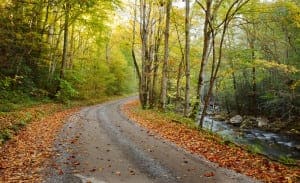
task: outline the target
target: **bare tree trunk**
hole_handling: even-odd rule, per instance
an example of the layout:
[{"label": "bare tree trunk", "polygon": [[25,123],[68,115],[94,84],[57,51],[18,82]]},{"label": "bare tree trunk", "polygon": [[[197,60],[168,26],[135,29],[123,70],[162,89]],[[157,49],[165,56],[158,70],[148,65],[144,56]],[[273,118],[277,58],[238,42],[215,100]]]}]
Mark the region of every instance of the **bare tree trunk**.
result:
[{"label": "bare tree trunk", "polygon": [[254,63],[255,59],[254,41],[254,39],[252,38],[250,38],[250,42],[249,43],[251,51],[251,59],[253,63],[252,70],[252,95],[251,110],[254,116],[255,115],[256,117],[257,113],[257,104],[256,99],[257,95],[256,92],[257,94],[256,79],[256,68]]},{"label": "bare tree trunk", "polygon": [[[232,60],[231,57],[229,60],[230,66],[232,70],[232,77],[234,93],[235,106],[238,113],[239,114],[241,114],[241,110],[238,98],[237,89],[237,83],[235,71],[233,58]],[[231,47],[232,43],[234,40],[233,36],[234,32],[233,34],[231,31],[230,36],[228,36],[229,47]],[[225,99],[226,101],[226,105],[227,111],[229,114],[230,110],[230,107],[229,107],[227,99]]]},{"label": "bare tree trunk", "polygon": [[[248,0],[236,0],[231,4],[227,10],[226,15],[222,22],[214,28],[213,22],[216,20],[217,10],[221,5],[223,1],[221,1],[217,4],[214,5],[214,11],[211,15],[211,0],[207,0],[206,8],[205,12],[206,16],[205,21],[208,21],[206,26],[209,26],[209,31],[205,31],[205,28],[204,31],[204,36],[206,32],[210,34],[207,35],[211,35],[212,45],[213,50],[212,63],[211,73],[208,92],[206,93],[203,109],[200,116],[200,120],[198,124],[198,125],[202,127],[203,123],[206,113],[213,91],[213,89],[222,60],[223,48],[224,41],[226,32],[228,28],[228,26],[231,21],[236,13],[240,10],[242,6],[243,6],[250,1]],[[216,52],[216,47],[215,42],[217,33],[219,28],[221,28],[222,26],[220,38],[220,42],[218,46],[218,55]],[[198,85],[198,96],[200,97],[201,90],[203,86],[202,85],[204,77],[201,76],[201,69],[200,71]],[[197,3],[200,4],[203,9],[205,9],[201,3]],[[209,49],[208,50],[209,45],[208,47],[207,45],[207,54]],[[207,19],[207,15],[209,15],[208,17]],[[204,44],[205,46],[205,42],[204,40]]]},{"label": "bare tree trunk", "polygon": [[162,79],[161,94],[161,108],[164,109],[166,108],[167,90],[168,74],[169,50],[169,39],[170,21],[170,12],[172,4],[172,0],[168,0],[166,6],[166,24],[165,33],[164,58],[162,75]]},{"label": "bare tree trunk", "polygon": [[181,101],[180,97],[181,98],[180,86],[181,88],[180,84],[181,86],[181,79],[183,75],[184,61],[184,55],[182,55],[180,62],[178,66],[177,78],[176,83],[176,101],[179,102]]},{"label": "bare tree trunk", "polygon": [[205,68],[208,61],[209,54],[209,50],[211,39],[211,32],[209,24],[210,24],[211,14],[211,8],[212,4],[211,0],[207,0],[206,3],[205,15],[205,19],[203,33],[204,38],[203,41],[203,46],[201,62],[199,74],[198,78],[197,87],[196,102],[194,106],[193,112],[193,116],[196,117],[196,122],[199,123],[199,115],[202,102],[201,98],[203,86],[204,86],[205,74]]},{"label": "bare tree trunk", "polygon": [[213,50],[212,63],[211,75],[209,83],[209,88],[205,96],[203,108],[200,116],[200,120],[198,124],[200,127],[204,127],[203,126],[204,119],[206,115],[206,112],[208,108],[213,91],[213,89],[216,77],[215,72],[217,72],[219,65],[220,62],[222,57],[221,58],[222,52],[222,47],[226,30],[225,26],[224,28],[220,44],[219,53],[219,59],[217,60],[218,62],[217,67],[215,70],[216,60],[216,52],[215,37],[215,33],[213,29],[211,30],[212,32],[212,46]]},{"label": "bare tree trunk", "polygon": [[178,29],[178,25],[176,21],[176,17],[175,16],[173,21],[174,21],[176,33],[178,42],[180,49],[181,57],[180,62],[178,66],[178,69],[176,83],[176,100],[177,104],[175,105],[181,105],[181,89],[180,91],[181,84],[181,80],[183,75],[184,67],[185,55],[183,45],[180,39],[180,34]]},{"label": "bare tree trunk", "polygon": [[63,51],[61,67],[60,74],[60,79],[62,79],[62,81],[65,77],[65,71],[67,59],[68,47],[68,42],[69,26],[69,17],[70,9],[70,5],[69,1],[66,1],[65,8],[65,15],[64,32],[64,38]]},{"label": "bare tree trunk", "polygon": [[[58,12],[55,12],[54,19],[51,23],[49,27],[48,38],[48,43],[50,44],[50,48],[49,59],[50,57],[49,67],[48,80],[51,84],[52,83],[58,60],[57,58],[60,42],[63,30],[61,27],[62,27],[61,22],[59,25],[55,25],[58,23],[59,16]],[[56,30],[58,26],[58,33],[56,33]]]},{"label": "bare tree trunk", "polygon": [[186,68],[185,72],[186,76],[186,80],[185,97],[185,101],[184,116],[188,117],[189,111],[190,105],[189,107],[190,99],[190,1],[188,0],[186,0],[186,8],[185,25],[185,60]]},{"label": "bare tree trunk", "polygon": [[[235,99],[235,103],[238,114],[241,114],[240,106],[237,93],[237,84],[236,79],[235,72],[234,70],[232,74],[233,82],[234,93]],[[231,60],[231,67],[233,70],[233,64]]]},{"label": "bare tree trunk", "polygon": [[73,65],[74,56],[75,52],[75,48],[74,43],[75,45],[75,24],[73,23],[71,27],[73,29],[71,29],[70,44],[70,49],[69,62],[67,63],[67,67],[68,69],[72,69]]},{"label": "bare tree trunk", "polygon": [[142,57],[142,67],[141,80],[141,84],[140,95],[141,95],[140,99],[142,107],[144,110],[146,108],[148,101],[147,103],[148,98],[147,87],[147,71],[146,71],[148,59],[146,58],[148,57],[147,48],[148,37],[147,26],[146,24],[148,23],[146,19],[147,19],[146,14],[146,1],[144,0],[140,0],[140,29],[142,30],[140,30],[142,45],[142,51],[141,49]]},{"label": "bare tree trunk", "polygon": [[[135,53],[134,49],[135,45],[135,41],[136,37],[135,38],[136,31],[136,27],[137,11],[137,0],[135,0],[134,7],[134,19],[133,26],[132,39],[131,52],[133,60],[137,75],[138,79],[139,93],[140,95],[141,93],[141,75],[139,67],[137,62]],[[139,95],[140,100],[142,100],[141,97],[143,96]]]},{"label": "bare tree trunk", "polygon": [[155,91],[154,88],[154,84],[156,84],[157,83],[153,82],[153,72],[156,66],[156,61],[155,61],[157,53],[156,52],[156,21],[153,16],[153,18],[150,19],[151,23],[150,21],[151,26],[149,28],[149,39],[148,43],[149,47],[148,56],[149,60],[148,63],[148,67],[149,73],[147,81],[148,98],[149,104],[149,108],[153,108],[155,99],[153,93]]},{"label": "bare tree trunk", "polygon": [[161,42],[162,36],[161,29],[160,29],[162,21],[162,12],[160,9],[159,14],[158,25],[156,29],[156,33],[154,37],[155,41],[154,46],[154,57],[153,72],[152,85],[150,98],[150,108],[153,108],[157,101],[157,90],[156,92],[157,84],[157,80],[159,65],[159,50]]},{"label": "bare tree trunk", "polygon": [[50,4],[52,4],[48,1],[43,3],[47,3],[46,10],[45,18],[44,21],[41,31],[41,36],[42,38],[45,32],[47,23],[48,23],[49,14]]}]

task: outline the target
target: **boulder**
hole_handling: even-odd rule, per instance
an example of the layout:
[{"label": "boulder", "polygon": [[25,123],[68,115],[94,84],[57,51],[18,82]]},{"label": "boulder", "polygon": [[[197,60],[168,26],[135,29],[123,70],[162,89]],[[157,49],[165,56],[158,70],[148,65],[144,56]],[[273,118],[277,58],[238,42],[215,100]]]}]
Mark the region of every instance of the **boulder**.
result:
[{"label": "boulder", "polygon": [[290,133],[293,134],[300,135],[300,131],[295,129],[292,129],[288,132],[292,132]]},{"label": "boulder", "polygon": [[269,120],[265,118],[260,117],[256,119],[258,126],[259,127],[264,127],[268,125],[269,121]]},{"label": "boulder", "polygon": [[241,124],[242,120],[243,122],[243,117],[239,115],[237,115],[233,117],[229,120],[230,123],[234,125],[238,125]]}]

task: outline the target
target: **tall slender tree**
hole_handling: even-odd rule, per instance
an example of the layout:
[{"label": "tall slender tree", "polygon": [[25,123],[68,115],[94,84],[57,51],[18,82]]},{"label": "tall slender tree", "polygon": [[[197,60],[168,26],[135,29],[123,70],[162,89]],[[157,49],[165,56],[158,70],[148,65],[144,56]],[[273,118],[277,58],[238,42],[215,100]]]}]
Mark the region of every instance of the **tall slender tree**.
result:
[{"label": "tall slender tree", "polygon": [[[197,1],[197,2],[205,13],[204,38],[204,43],[201,64],[199,75],[197,92],[198,106],[196,107],[197,111],[200,115],[197,115],[196,120],[198,124],[202,127],[203,123],[213,90],[214,85],[217,78],[218,73],[222,61],[223,53],[223,47],[225,38],[229,25],[235,16],[241,8],[249,2],[249,0],[234,0],[227,6],[225,6],[225,2],[223,1],[206,0],[206,7],[201,2]],[[205,68],[208,61],[210,45],[212,49],[212,56],[211,73],[209,81],[208,91],[204,96],[203,108],[200,113],[200,108],[201,100],[200,102],[201,94],[201,90],[203,89],[205,77],[204,78]],[[217,24],[218,18],[219,13],[220,14],[219,10],[222,5],[226,7],[225,10],[225,15]],[[216,41],[218,33],[220,33],[219,39],[221,39],[217,45]]]},{"label": "tall slender tree", "polygon": [[189,107],[190,99],[190,1],[188,0],[186,0],[185,21],[185,66],[186,83],[185,92],[185,99],[184,116],[188,117],[189,111],[190,105]]},{"label": "tall slender tree", "polygon": [[167,92],[168,76],[169,50],[169,45],[170,19],[170,14],[172,5],[172,1],[171,0],[167,0],[166,5],[166,18],[164,38],[164,58],[162,74],[162,78],[161,93],[161,108],[164,109],[166,108]]},{"label": "tall slender tree", "polygon": [[69,34],[69,20],[71,5],[69,2],[69,0],[66,0],[64,8],[65,8],[65,15],[64,28],[64,32],[63,49],[62,59],[60,73],[60,78],[62,81],[65,77],[65,72],[67,60],[68,54],[68,47],[69,42],[68,38]]}]

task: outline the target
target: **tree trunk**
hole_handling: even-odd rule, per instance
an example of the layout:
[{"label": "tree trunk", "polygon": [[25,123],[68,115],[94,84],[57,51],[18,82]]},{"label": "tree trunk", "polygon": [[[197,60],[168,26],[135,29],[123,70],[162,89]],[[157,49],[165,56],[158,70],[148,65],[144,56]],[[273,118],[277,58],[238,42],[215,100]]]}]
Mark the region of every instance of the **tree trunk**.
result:
[{"label": "tree trunk", "polygon": [[180,91],[181,79],[183,75],[184,58],[184,55],[182,55],[180,62],[178,66],[177,76],[176,85],[176,101],[181,103],[181,93]]},{"label": "tree trunk", "polygon": [[250,38],[250,43],[249,41],[251,52],[251,59],[253,63],[252,70],[252,95],[251,110],[253,114],[253,115],[257,116],[257,104],[256,99],[257,95],[256,92],[257,94],[256,87],[257,89],[256,84],[256,68],[254,63],[255,59],[254,41],[254,39],[252,38]]},{"label": "tree trunk", "polygon": [[178,29],[178,25],[176,21],[176,17],[175,16],[173,21],[174,21],[176,33],[178,41],[178,42],[180,49],[181,57],[180,62],[178,66],[177,72],[176,87],[176,105],[181,107],[181,81],[185,67],[184,60],[185,62],[185,55],[183,45],[180,39],[180,34]]},{"label": "tree trunk", "polygon": [[148,23],[146,19],[146,8],[147,8],[145,0],[140,0],[140,30],[142,46],[141,51],[142,57],[141,55],[142,61],[142,66],[141,81],[140,98],[141,104],[143,109],[145,109],[148,104],[148,100],[147,83],[147,66],[148,58],[147,60],[148,55],[147,48],[148,37],[147,26],[146,24]]},{"label": "tree trunk", "polygon": [[[211,97],[213,92],[213,88],[215,83],[220,66],[222,60],[223,48],[224,41],[226,32],[228,28],[228,26],[230,22],[241,7],[245,5],[249,0],[245,0],[244,2],[241,0],[237,0],[232,3],[227,10],[225,18],[223,20],[218,26],[214,27],[213,23],[216,19],[217,8],[221,6],[222,1],[220,1],[218,5],[214,6],[214,11],[211,15],[211,0],[206,0],[207,4],[206,6],[207,8],[205,12],[206,16],[205,21],[208,21],[206,26],[209,26],[209,31],[208,31],[204,29],[204,34],[209,32],[208,36],[211,35],[212,45],[213,50],[212,63],[211,74],[210,78],[209,89],[205,97],[205,101],[204,106],[202,112],[200,116],[199,126],[203,127],[203,123],[210,100]],[[204,77],[201,76],[201,70],[204,68],[201,68],[199,76],[198,91],[198,96],[200,99],[200,95],[203,83]],[[216,44],[215,46],[216,37],[218,30],[222,26],[220,38],[220,42],[218,45],[218,54],[216,51]],[[209,46],[205,46],[203,47],[208,49],[206,51],[204,50],[202,51],[205,53],[209,53]],[[205,45],[205,41],[204,40],[204,45]],[[209,41],[208,44],[209,45]]]},{"label": "tree trunk", "polygon": [[[135,43],[136,36],[135,38],[136,31],[136,27],[137,11],[136,7],[137,5],[137,0],[135,0],[134,7],[134,19],[133,26],[132,39],[131,52],[133,60],[137,75],[138,79],[139,94],[142,92],[141,89],[141,75],[140,71],[136,58],[134,49]],[[142,100],[142,96],[140,95],[139,95],[139,96],[140,100]]]},{"label": "tree trunk", "polygon": [[185,99],[184,116],[188,117],[189,111],[190,105],[189,107],[190,99],[190,1],[188,0],[186,0],[186,7],[185,26],[185,60],[186,68],[185,72],[186,76],[186,82],[185,95]]},{"label": "tree trunk", "polygon": [[[241,111],[239,102],[237,92],[237,84],[236,80],[235,71],[233,71],[232,75],[233,83],[234,92],[235,100],[236,109],[239,115],[240,113],[241,115]],[[231,62],[231,68],[234,70],[232,60]]]},{"label": "tree trunk", "polygon": [[65,15],[64,32],[64,36],[63,49],[62,60],[60,74],[60,78],[62,81],[65,77],[65,70],[67,59],[68,47],[68,43],[69,25],[69,20],[70,6],[69,1],[66,1],[65,8]]},{"label": "tree trunk", "polygon": [[153,72],[152,85],[150,99],[150,108],[153,108],[157,103],[157,81],[159,66],[159,52],[162,36],[162,32],[160,28],[162,25],[163,15],[163,11],[161,10],[159,10],[159,14],[158,25],[156,28],[156,33],[154,37],[155,40],[154,45],[154,57]]},{"label": "tree trunk", "polygon": [[73,67],[73,63],[75,51],[75,44],[74,46],[75,42],[75,24],[72,24],[71,29],[72,27],[71,31],[70,42],[70,51],[69,60],[67,64],[67,69],[72,69]]},{"label": "tree trunk", "polygon": [[199,118],[200,110],[202,102],[201,98],[202,92],[203,86],[204,88],[205,72],[205,68],[208,61],[209,54],[209,50],[211,39],[211,31],[209,25],[211,17],[211,0],[207,0],[206,3],[205,19],[203,33],[204,38],[203,41],[203,48],[202,53],[201,64],[198,79],[197,86],[196,103],[194,104],[193,115],[196,119],[196,122],[199,123]]},{"label": "tree trunk", "polygon": [[109,41],[108,41],[105,46],[105,55],[106,63],[108,63],[109,65],[110,59],[109,61],[110,50],[109,45]]},{"label": "tree trunk", "polygon": [[161,94],[161,108],[164,109],[166,108],[167,92],[168,72],[169,53],[169,39],[170,21],[170,12],[172,4],[172,0],[168,0],[166,6],[166,26],[165,31],[164,54],[164,58],[162,75],[162,79]]}]

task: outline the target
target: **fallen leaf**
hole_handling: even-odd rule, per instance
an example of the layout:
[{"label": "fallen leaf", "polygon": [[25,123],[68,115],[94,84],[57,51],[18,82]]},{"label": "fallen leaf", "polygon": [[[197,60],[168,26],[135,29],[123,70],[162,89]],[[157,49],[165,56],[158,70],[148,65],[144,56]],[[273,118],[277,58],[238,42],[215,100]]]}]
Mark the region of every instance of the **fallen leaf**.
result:
[{"label": "fallen leaf", "polygon": [[203,175],[206,177],[210,177],[214,176],[214,173],[212,172],[208,172]]}]

